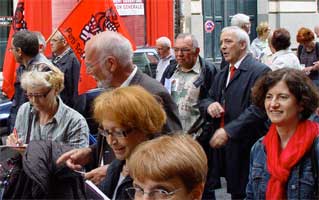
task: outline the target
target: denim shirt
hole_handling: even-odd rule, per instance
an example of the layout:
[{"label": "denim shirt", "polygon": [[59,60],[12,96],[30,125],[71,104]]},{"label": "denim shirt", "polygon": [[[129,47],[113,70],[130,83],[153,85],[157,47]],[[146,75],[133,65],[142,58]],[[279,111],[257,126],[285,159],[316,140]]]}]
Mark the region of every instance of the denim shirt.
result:
[{"label": "denim shirt", "polygon": [[[270,175],[267,168],[267,160],[264,143],[262,143],[263,137],[254,144],[251,151],[249,181],[246,188],[246,199],[265,199],[266,193],[267,184],[270,178]],[[292,168],[286,187],[287,195],[287,199],[314,199],[315,182],[313,176],[310,152],[309,152]]]}]

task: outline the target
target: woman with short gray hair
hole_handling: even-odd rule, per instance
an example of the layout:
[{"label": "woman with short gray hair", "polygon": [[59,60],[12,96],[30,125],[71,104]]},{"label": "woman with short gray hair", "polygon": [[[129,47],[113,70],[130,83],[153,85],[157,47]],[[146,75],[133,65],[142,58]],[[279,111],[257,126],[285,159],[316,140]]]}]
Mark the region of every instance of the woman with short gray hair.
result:
[{"label": "woman with short gray hair", "polygon": [[64,87],[64,75],[57,67],[42,63],[36,64],[33,70],[23,73],[21,80],[21,85],[24,90],[29,100],[30,101],[25,103],[19,108],[15,125],[14,133],[8,136],[7,140],[7,144],[12,145],[20,145],[28,143],[32,140],[51,140],[72,146],[76,148],[87,147],[89,143],[89,129],[86,121],[83,116],[76,111],[64,104],[60,97],[58,96]]}]

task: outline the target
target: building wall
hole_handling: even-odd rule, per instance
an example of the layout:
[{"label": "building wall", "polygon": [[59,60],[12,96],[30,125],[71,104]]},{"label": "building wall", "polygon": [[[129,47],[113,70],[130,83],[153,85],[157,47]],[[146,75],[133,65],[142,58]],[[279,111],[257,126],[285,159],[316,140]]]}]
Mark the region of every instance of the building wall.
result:
[{"label": "building wall", "polygon": [[281,27],[285,28],[290,31],[291,37],[291,41],[292,43],[291,48],[297,48],[296,35],[300,27],[305,27],[313,29],[316,24],[319,24],[319,18],[317,5],[318,5],[316,0],[292,1],[286,1],[280,0],[282,1],[269,1],[269,22],[272,27],[276,28]]},{"label": "building wall", "polygon": [[[291,37],[291,48],[293,49],[297,48],[296,36],[298,29],[303,26],[308,28],[313,29],[315,25],[319,25],[319,15],[318,10],[319,0],[257,0],[257,16],[256,16],[258,24],[263,21],[267,21],[272,29],[275,29],[281,27],[285,28],[290,31]],[[182,24],[183,28],[182,27],[183,32],[191,32],[198,38],[199,42],[202,52],[202,54],[204,50],[203,45],[203,21],[202,10],[205,8],[201,8],[202,0],[179,0],[183,2],[182,8],[182,12],[184,19]]]}]

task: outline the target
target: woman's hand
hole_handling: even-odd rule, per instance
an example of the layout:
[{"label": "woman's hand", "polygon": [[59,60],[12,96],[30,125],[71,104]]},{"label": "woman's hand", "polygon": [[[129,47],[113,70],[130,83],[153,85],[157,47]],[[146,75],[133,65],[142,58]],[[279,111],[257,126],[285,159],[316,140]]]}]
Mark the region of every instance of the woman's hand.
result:
[{"label": "woman's hand", "polygon": [[99,167],[90,171],[85,174],[85,179],[91,180],[95,185],[97,185],[103,181],[105,179],[106,175],[107,169],[109,165],[105,165],[100,167]]},{"label": "woman's hand", "polygon": [[61,155],[56,162],[57,165],[59,165],[64,163],[70,168],[74,170],[81,170],[83,166],[89,163],[91,159],[92,155],[92,151],[89,147],[85,147],[87,148],[75,149],[71,150]]},{"label": "woman's hand", "polygon": [[6,141],[6,145],[15,146],[23,146],[23,145],[22,141],[18,139],[17,135],[15,133],[11,133],[7,138]]}]

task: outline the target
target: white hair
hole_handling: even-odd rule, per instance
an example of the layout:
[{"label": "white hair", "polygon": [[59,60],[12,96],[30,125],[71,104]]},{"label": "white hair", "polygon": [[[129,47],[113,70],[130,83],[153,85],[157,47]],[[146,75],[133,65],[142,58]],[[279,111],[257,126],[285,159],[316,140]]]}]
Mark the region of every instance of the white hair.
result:
[{"label": "white hair", "polygon": [[243,41],[244,42],[246,43],[246,51],[247,53],[250,52],[250,39],[246,31],[245,31],[237,26],[231,26],[223,28],[221,33],[227,32],[231,32],[235,33],[236,36],[239,42]]},{"label": "white hair", "polygon": [[231,18],[231,26],[238,26],[238,27],[242,28],[243,25],[247,23],[250,23],[249,16],[241,13],[239,13],[235,15]]},{"label": "white hair", "polygon": [[164,36],[159,38],[156,40],[156,43],[158,43],[164,46],[164,47],[168,47],[171,48],[171,42],[169,38]]},{"label": "white hair", "polygon": [[181,33],[176,37],[176,41],[178,39],[183,39],[189,37],[190,37],[192,42],[192,46],[195,48],[199,48],[198,40],[197,40],[193,34],[187,33]]},{"label": "white hair", "polygon": [[108,56],[114,56],[122,67],[127,66],[131,63],[133,52],[131,44],[129,40],[119,33],[111,31],[105,31],[101,33],[100,33],[92,38],[90,42],[91,42],[92,47],[96,52],[98,56],[98,60],[102,60],[102,59],[107,57]]}]

